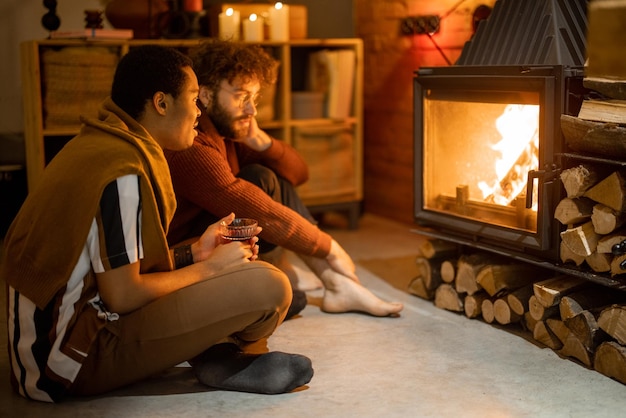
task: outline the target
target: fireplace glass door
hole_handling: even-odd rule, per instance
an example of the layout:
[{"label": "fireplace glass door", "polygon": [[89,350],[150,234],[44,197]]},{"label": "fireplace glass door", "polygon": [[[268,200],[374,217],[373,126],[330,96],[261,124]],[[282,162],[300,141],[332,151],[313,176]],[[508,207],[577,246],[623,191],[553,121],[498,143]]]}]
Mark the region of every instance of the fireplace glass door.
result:
[{"label": "fireplace glass door", "polygon": [[416,171],[422,174],[416,177],[416,218],[442,227],[537,249],[549,246],[547,230],[550,224],[549,217],[552,188],[546,186],[553,178],[546,178],[545,168],[553,159],[554,132],[560,110],[556,110],[555,90],[558,80],[553,75],[541,76],[511,68],[488,74],[449,74],[461,68],[446,68],[443,74],[435,74],[429,70],[417,74],[415,86]]},{"label": "fireplace glass door", "polygon": [[424,209],[442,212],[496,225],[533,232],[537,232],[537,194],[533,193],[530,208],[526,208],[526,197],[528,173],[539,168],[539,99],[536,93],[519,94],[514,98],[507,94],[487,99],[479,92],[465,92],[462,98],[450,97],[447,91],[432,91],[424,97],[424,116],[427,121],[440,121],[441,123],[427,123],[424,135]]}]

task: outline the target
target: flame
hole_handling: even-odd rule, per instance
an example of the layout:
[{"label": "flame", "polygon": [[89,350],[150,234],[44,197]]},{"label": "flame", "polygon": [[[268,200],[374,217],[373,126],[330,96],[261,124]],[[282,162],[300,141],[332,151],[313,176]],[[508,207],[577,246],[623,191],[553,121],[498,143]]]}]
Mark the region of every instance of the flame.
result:
[{"label": "flame", "polygon": [[[501,158],[496,159],[494,179],[491,185],[486,182],[480,182],[477,186],[482,190],[484,201],[504,206],[507,206],[521,194],[526,188],[528,171],[538,169],[538,157],[539,137],[538,133],[539,115],[539,105],[531,105],[509,104],[495,123],[502,139],[491,148],[501,153]],[[533,196],[533,210],[536,211],[537,201],[536,196]]]}]

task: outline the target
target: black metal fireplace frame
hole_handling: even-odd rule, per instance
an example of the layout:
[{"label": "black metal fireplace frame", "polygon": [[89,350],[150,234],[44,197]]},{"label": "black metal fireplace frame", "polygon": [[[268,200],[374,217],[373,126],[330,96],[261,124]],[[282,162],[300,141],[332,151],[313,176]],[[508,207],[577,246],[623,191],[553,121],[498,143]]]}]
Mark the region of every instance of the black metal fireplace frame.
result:
[{"label": "black metal fireplace frame", "polygon": [[559,171],[558,158],[563,149],[560,126],[560,114],[577,114],[582,98],[582,68],[574,68],[556,65],[520,66],[491,66],[462,66],[421,68],[416,72],[414,82],[414,139],[415,173],[423,173],[424,149],[423,133],[424,129],[423,97],[432,89],[446,90],[462,99],[464,93],[482,95],[486,97],[508,95],[512,97],[524,92],[538,93],[540,108],[540,127],[539,170],[530,173],[539,180],[539,206],[537,214],[537,231],[533,232],[514,229],[486,223],[426,209],[424,203],[423,176],[416,175],[415,184],[414,217],[418,225],[435,228],[433,234],[449,240],[456,240],[465,245],[481,247],[510,256],[518,256],[529,259],[557,261],[560,226],[553,218],[554,209],[562,196],[558,175]]},{"label": "black metal fireplace frame", "polygon": [[[560,127],[560,114],[577,115],[583,99],[588,92],[583,85],[583,67],[553,66],[514,66],[497,68],[493,66],[463,66],[461,67],[442,67],[422,68],[415,73],[414,86],[414,122],[415,218],[417,227],[412,231],[420,235],[456,243],[464,247],[487,251],[505,256],[509,258],[566,274],[578,276],[599,284],[620,290],[626,291],[626,280],[619,277],[610,277],[560,262],[559,256],[560,232],[565,228],[552,218],[555,206],[563,198],[565,193],[557,177],[561,170],[582,160],[597,162],[598,158],[571,153],[564,143]],[[544,118],[551,112],[549,120],[540,121],[544,129],[551,132],[552,139],[541,138],[540,163],[544,173],[538,173],[541,185],[541,194],[549,196],[549,203],[541,203],[548,206],[543,212],[541,226],[548,225],[548,229],[543,238],[536,241],[536,245],[525,246],[524,241],[528,237],[512,235],[506,240],[502,240],[508,233],[498,226],[488,226],[480,222],[464,220],[466,227],[457,228],[457,220],[452,217],[423,210],[421,176],[423,152],[423,143],[421,133],[423,128],[422,99],[424,88],[421,83],[430,77],[438,76],[440,85],[455,86],[454,78],[459,78],[466,82],[471,81],[473,77],[484,77],[490,79],[494,88],[500,86],[501,82],[492,71],[501,71],[535,77],[548,76],[554,79],[553,85],[556,89],[552,109],[543,111]],[[600,161],[615,164],[616,161]],[[536,237],[530,237],[532,244]]]}]

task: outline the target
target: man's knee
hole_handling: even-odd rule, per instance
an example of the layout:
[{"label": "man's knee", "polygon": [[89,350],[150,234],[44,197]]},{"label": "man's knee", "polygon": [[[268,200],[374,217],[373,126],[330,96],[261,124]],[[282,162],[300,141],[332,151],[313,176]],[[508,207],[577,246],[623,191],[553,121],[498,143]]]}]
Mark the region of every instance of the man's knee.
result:
[{"label": "man's knee", "polygon": [[271,195],[270,192],[276,190],[279,186],[279,182],[276,174],[271,169],[260,164],[250,164],[241,168],[241,169],[237,175],[237,177],[241,178],[256,185]]},{"label": "man's knee", "polygon": [[263,289],[262,296],[267,299],[269,303],[275,304],[284,310],[288,308],[291,302],[292,294],[291,284],[287,275],[281,270],[275,266],[265,261],[256,261],[247,266],[247,268],[255,271],[253,272],[256,284]]}]

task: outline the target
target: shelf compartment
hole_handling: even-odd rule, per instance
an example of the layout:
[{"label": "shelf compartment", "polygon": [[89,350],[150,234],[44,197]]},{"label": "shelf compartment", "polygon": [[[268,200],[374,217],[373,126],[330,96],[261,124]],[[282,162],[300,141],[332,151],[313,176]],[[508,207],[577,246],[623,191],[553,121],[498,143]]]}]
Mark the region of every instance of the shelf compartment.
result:
[{"label": "shelf compartment", "polygon": [[355,138],[354,130],[350,125],[341,123],[329,123],[324,125],[312,126],[304,126],[293,128],[292,138],[294,147],[299,151],[309,166],[309,181],[297,189],[303,198],[325,195],[337,195],[355,193],[358,187],[356,183],[354,154],[353,150]]},{"label": "shelf compartment", "polygon": [[96,115],[99,106],[103,99],[109,95],[116,66],[119,60],[119,49],[102,46],[82,47],[67,46],[60,48],[42,48],[41,55],[41,62],[43,126],[47,128],[56,128],[79,125],[79,115]]}]

